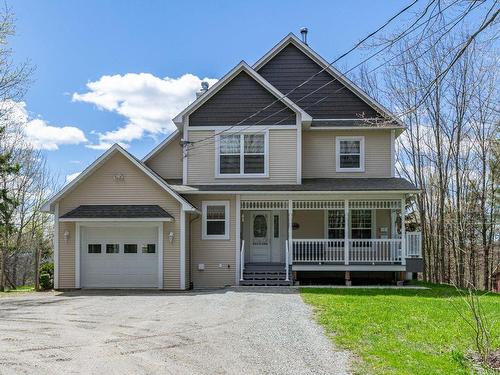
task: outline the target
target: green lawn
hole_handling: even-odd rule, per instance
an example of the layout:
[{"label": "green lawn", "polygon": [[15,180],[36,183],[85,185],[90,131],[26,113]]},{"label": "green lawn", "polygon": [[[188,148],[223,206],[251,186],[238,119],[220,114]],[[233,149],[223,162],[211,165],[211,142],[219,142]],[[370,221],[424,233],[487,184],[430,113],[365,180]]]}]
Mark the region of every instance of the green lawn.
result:
[{"label": "green lawn", "polygon": [[[351,289],[301,288],[301,295],[306,302],[314,306],[317,312],[317,318],[339,347],[348,349],[359,356],[359,361],[355,365],[355,371],[360,374],[471,374],[470,364],[465,358],[473,347],[472,331],[458,314],[457,307],[466,312],[464,303],[453,287],[428,285],[431,290],[399,289]],[[500,295],[489,294],[479,297],[492,326],[493,347],[500,347]]]},{"label": "green lawn", "polygon": [[3,296],[11,296],[16,293],[22,293],[33,292],[34,290],[34,286],[32,285],[25,285],[27,286],[22,286],[18,287],[15,289],[11,289],[7,290],[4,292],[0,292],[0,297]]}]

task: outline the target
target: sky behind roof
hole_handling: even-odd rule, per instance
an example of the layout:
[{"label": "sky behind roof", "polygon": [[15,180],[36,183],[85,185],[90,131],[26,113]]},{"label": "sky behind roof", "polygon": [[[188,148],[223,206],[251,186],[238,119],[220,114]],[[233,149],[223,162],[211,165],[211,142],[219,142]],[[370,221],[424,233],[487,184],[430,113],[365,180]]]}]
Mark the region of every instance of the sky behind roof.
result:
[{"label": "sky behind roof", "polygon": [[[141,158],[166,137],[174,127],[170,120],[190,102],[204,79],[214,82],[243,59],[251,65],[291,31],[298,34],[301,26],[309,27],[309,45],[330,62],[410,2],[377,0],[339,1],[169,1],[115,1],[103,0],[65,1],[20,0],[8,2],[15,14],[17,35],[10,41],[17,61],[29,59],[36,68],[32,84],[19,109],[29,124],[27,128],[38,147],[44,149],[51,169],[63,180],[80,172],[116,141],[123,144],[136,156]],[[363,50],[350,55],[335,66],[343,71],[362,59]]]}]

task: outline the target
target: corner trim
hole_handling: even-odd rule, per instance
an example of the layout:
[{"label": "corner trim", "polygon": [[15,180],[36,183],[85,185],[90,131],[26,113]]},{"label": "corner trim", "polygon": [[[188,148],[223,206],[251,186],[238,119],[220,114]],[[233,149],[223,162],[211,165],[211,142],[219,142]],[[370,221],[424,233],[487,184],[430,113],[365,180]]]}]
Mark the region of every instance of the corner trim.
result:
[{"label": "corner trim", "polygon": [[54,235],[53,240],[54,252],[53,256],[54,260],[54,288],[57,289],[59,288],[59,203],[56,203],[55,206],[54,229]]}]

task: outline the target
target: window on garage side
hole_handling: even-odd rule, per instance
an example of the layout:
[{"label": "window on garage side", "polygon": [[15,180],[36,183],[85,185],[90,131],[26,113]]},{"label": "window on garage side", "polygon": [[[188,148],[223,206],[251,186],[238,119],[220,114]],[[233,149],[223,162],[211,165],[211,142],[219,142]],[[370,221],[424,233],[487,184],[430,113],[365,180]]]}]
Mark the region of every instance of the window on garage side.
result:
[{"label": "window on garage side", "polygon": [[106,244],[106,254],[115,254],[119,253],[119,244]]},{"label": "window on garage side", "polygon": [[202,239],[229,239],[229,201],[209,201],[207,202],[203,202],[202,207],[202,218],[203,216],[202,225]]},{"label": "window on garage side", "polygon": [[156,244],[144,244],[142,247],[142,253],[153,254],[156,252]]},{"label": "window on garage side", "polygon": [[124,244],[124,253],[137,253],[137,248],[138,248],[137,244]]},{"label": "window on garage side", "polygon": [[97,254],[101,253],[101,244],[88,244],[88,253],[91,254]]}]

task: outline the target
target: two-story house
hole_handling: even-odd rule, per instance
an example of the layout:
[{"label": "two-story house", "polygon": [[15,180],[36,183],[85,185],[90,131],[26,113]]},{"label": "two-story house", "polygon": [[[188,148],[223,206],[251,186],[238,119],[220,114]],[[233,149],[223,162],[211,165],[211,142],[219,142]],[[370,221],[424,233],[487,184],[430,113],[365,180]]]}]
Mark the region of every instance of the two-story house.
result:
[{"label": "two-story house", "polygon": [[46,203],[45,209],[55,214],[55,288],[155,288],[176,290],[233,285],[281,285],[313,276],[341,275],[348,283],[352,273],[376,274],[388,273],[400,279],[422,269],[419,233],[405,231],[405,203],[408,197],[419,192],[410,182],[395,176],[395,140],[406,129],[402,123],[345,77],[298,38],[290,33],[252,66],[242,61],[210,88],[202,90],[195,101],[173,119],[178,129],[140,161],[116,144]]}]

